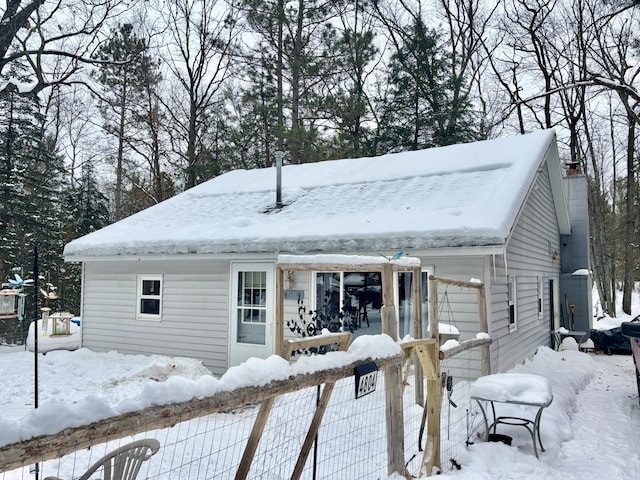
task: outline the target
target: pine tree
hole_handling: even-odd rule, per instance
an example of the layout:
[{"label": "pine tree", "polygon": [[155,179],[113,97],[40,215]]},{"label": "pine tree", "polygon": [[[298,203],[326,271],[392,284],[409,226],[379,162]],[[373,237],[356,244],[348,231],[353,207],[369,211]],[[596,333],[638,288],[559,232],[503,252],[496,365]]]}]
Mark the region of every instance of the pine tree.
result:
[{"label": "pine tree", "polygon": [[[81,174],[76,185],[70,186],[63,194],[65,209],[62,215],[64,234],[64,243],[104,227],[110,223],[109,203],[107,198],[102,192],[97,182],[93,164],[85,161],[81,168]],[[81,274],[81,266],[77,264],[67,264],[58,270],[57,283],[60,308],[75,313],[79,313],[80,304]]]},{"label": "pine tree", "polygon": [[78,185],[72,189],[68,189],[65,195],[65,204],[68,205],[67,215],[65,224],[66,240],[69,241],[102,228],[110,223],[108,201],[107,197],[102,193],[97,182],[93,165],[91,162],[85,162],[82,166],[81,175]]},{"label": "pine tree", "polygon": [[295,1],[275,0],[245,0],[241,3],[246,10],[246,18],[257,39],[257,49],[254,53],[254,64],[262,63],[272,72],[275,89],[272,108],[276,111],[276,149],[287,150],[289,154],[288,159],[291,163],[303,163],[326,158],[325,140],[322,131],[326,118],[328,92],[326,86],[335,80],[339,59],[336,55],[337,30],[331,23],[339,13],[340,1],[300,0]]},{"label": "pine tree", "polygon": [[[48,144],[43,130],[44,120],[41,110],[39,98],[32,94],[21,94],[16,87],[3,91],[0,96],[0,177],[0,272],[5,279],[12,267],[23,265],[36,239],[51,233],[51,229],[57,229],[57,221],[60,207],[58,194],[60,189],[62,167],[60,158],[53,153],[53,146]],[[27,82],[28,78],[21,78],[20,72],[14,70],[15,62],[9,72],[9,77]]]},{"label": "pine tree", "polygon": [[[8,277],[12,278],[15,271],[21,272],[25,277],[30,275],[34,261],[33,248],[37,245],[41,253],[40,268],[47,279],[57,276],[63,262],[61,256],[63,241],[60,218],[63,206],[60,197],[62,182],[62,160],[55,152],[54,146],[44,133],[44,121],[38,96],[31,93],[20,93],[17,88],[8,88],[0,92],[0,274],[4,282]],[[13,63],[8,72],[8,78],[28,83],[30,79],[23,76],[19,63]],[[28,322],[23,322],[20,332],[16,331],[10,341],[20,341],[25,333]],[[25,318],[33,318],[32,305],[27,305]]]},{"label": "pine tree", "polygon": [[120,26],[110,40],[100,48],[95,58],[103,62],[102,66],[95,74],[97,81],[103,86],[99,95],[99,107],[104,118],[104,128],[106,132],[115,137],[117,144],[115,155],[116,166],[115,171],[116,177],[114,197],[114,216],[115,220],[123,219],[123,196],[125,175],[127,159],[127,145],[131,142],[133,117],[136,106],[140,104],[140,99],[144,91],[143,63],[149,62],[144,53],[147,47],[146,40],[136,35],[131,24],[125,24]]},{"label": "pine tree", "polygon": [[466,98],[454,99],[452,93],[454,89],[454,82],[464,82],[464,79],[454,78],[451,74],[451,57],[439,40],[440,36],[436,30],[428,29],[420,17],[416,17],[407,30],[408,34],[403,36],[403,42],[391,57],[388,77],[389,91],[384,102],[380,125],[380,132],[377,139],[379,153],[397,150],[413,150],[474,140],[477,136],[474,126],[476,121],[470,100]]},{"label": "pine tree", "polygon": [[350,22],[343,17],[343,29],[334,46],[337,56],[340,60],[342,81],[331,84],[326,102],[328,107],[328,118],[334,119],[335,123],[337,141],[336,150],[331,156],[335,158],[355,157],[376,154],[370,147],[371,129],[366,125],[372,120],[373,116],[370,110],[370,101],[366,89],[372,64],[378,52],[374,42],[374,35],[370,17],[365,16],[366,10],[365,3],[360,0],[354,3]]},{"label": "pine tree", "polygon": [[[168,198],[174,194],[174,188],[163,168],[163,163],[167,155],[167,149],[163,140],[164,125],[168,119],[163,105],[159,99],[159,90],[162,76],[159,70],[160,61],[145,53],[141,55],[136,74],[138,81],[138,88],[136,93],[132,119],[136,133],[130,142],[131,147],[142,159],[147,168],[148,174],[147,178],[142,177],[139,185],[134,185],[144,192],[146,199],[141,209],[158,203]],[[130,213],[135,213],[138,209]]]}]

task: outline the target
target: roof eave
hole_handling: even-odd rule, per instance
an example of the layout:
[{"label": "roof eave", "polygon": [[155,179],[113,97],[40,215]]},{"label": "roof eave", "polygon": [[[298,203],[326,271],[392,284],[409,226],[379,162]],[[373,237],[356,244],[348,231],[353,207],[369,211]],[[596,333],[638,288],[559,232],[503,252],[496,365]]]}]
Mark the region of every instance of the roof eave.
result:
[{"label": "roof eave", "polygon": [[556,137],[554,133],[553,139],[544,157],[546,158],[546,165],[550,180],[553,199],[560,234],[567,235],[571,234],[571,226],[567,202],[563,185],[563,175],[560,164]]}]

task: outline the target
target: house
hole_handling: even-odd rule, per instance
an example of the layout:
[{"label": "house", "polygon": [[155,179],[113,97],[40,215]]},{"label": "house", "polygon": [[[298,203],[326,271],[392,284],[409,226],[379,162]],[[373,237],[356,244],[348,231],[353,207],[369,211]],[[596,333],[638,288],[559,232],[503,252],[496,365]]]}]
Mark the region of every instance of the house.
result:
[{"label": "house", "polygon": [[[587,217],[575,236],[566,192],[586,192],[584,175],[563,176],[553,130],[546,130],[520,136],[368,158],[351,159],[282,167],[281,206],[276,206],[276,168],[231,171],[161,203],[67,244],[64,251],[66,261],[82,262],[82,343],[85,348],[196,357],[217,374],[251,356],[266,356],[274,352],[274,266],[278,254],[324,254],[393,255],[399,252],[421,259],[424,280],[430,275],[461,280],[480,279],[486,286],[493,371],[506,370],[534,353],[538,346],[550,344],[550,331],[562,326],[570,328],[566,306],[573,305],[572,318],[591,323]],[[298,300],[308,309],[335,319],[336,310],[349,311],[349,326],[355,334],[380,332],[380,280],[375,273],[347,272],[294,272],[287,276],[285,316],[291,336],[298,325],[310,331],[311,316],[298,315]],[[479,328],[475,292],[452,289],[441,293],[449,315],[443,319],[461,332],[461,340],[475,336]],[[411,309],[402,308],[408,300],[411,278],[400,274],[396,279],[401,339],[409,332]],[[561,297],[562,279],[573,275],[562,267],[588,272]],[[572,200],[579,211],[586,211],[586,196]],[[423,303],[429,297],[423,280]]]}]

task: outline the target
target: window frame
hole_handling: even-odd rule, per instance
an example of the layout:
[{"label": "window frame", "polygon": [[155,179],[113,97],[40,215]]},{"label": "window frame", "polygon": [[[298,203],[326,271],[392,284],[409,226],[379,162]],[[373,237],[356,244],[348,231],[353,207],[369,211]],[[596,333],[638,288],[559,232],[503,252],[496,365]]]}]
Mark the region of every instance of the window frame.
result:
[{"label": "window frame", "polygon": [[[162,321],[163,299],[164,280],[162,274],[138,274],[137,277],[136,312],[136,319],[143,320]],[[156,295],[143,294],[143,285],[145,281],[160,281],[159,293]],[[158,314],[142,312],[142,300],[158,300]]]},{"label": "window frame", "polygon": [[517,297],[517,277],[515,276],[509,275],[507,279],[507,288],[508,310],[508,320],[509,332],[517,330],[518,324]]},{"label": "window frame", "polygon": [[[345,290],[344,285],[345,274],[352,273],[379,273],[377,272],[360,272],[356,270],[337,270],[333,271],[317,270],[310,271],[311,275],[311,280],[310,289],[312,294],[310,299],[313,311],[317,308],[317,286],[318,274],[339,274],[339,305],[344,305],[345,296],[344,295]],[[394,272],[393,277],[394,302],[395,306],[396,316],[398,320],[398,338],[400,338],[399,293],[399,279],[398,274],[401,272]],[[421,329],[423,338],[428,338],[428,330],[429,326],[428,321],[428,308],[426,314],[422,319],[422,324]],[[434,266],[421,266],[421,273],[428,279],[429,275],[433,274]],[[428,282],[423,282],[427,291],[427,299],[431,295]],[[413,273],[411,272],[402,272],[405,273]]]},{"label": "window frame", "polygon": [[538,316],[537,314],[538,319],[543,319],[544,315],[544,279],[542,275],[537,276],[537,310]]},{"label": "window frame", "polygon": [[[261,315],[258,315],[258,321],[247,320],[244,314],[242,316],[241,323],[249,325],[261,325],[266,326],[267,322],[267,306],[268,286],[267,271],[237,271],[238,277],[242,274],[242,282],[239,277],[236,280],[238,289],[242,288],[242,297],[240,296],[240,292],[238,292],[237,304],[235,307],[237,312],[254,311],[265,312]],[[264,277],[264,281],[257,289],[253,283],[250,287],[247,287],[246,276],[249,272],[252,275],[259,274]],[[244,297],[247,291],[253,292],[255,290],[259,290],[264,293],[260,295],[260,303],[244,303]],[[250,296],[253,300],[253,295]]]},{"label": "window frame", "polygon": [[[399,273],[413,273],[411,272],[394,272],[393,284],[394,292],[394,300],[396,312],[396,317],[398,320],[398,330],[400,329],[400,306],[399,293],[400,295],[399,286]],[[421,275],[427,279],[420,279],[425,281],[421,281],[423,288],[426,288],[427,304],[431,294],[429,288],[429,284],[428,280],[429,276],[433,274],[434,268],[431,266],[421,266]],[[421,327],[422,338],[429,338],[429,330],[428,305],[426,313],[421,319],[422,323]],[[402,332],[398,331],[398,338],[402,341],[401,333]],[[423,314],[425,313],[423,308]],[[413,332],[411,334],[413,337]]]}]

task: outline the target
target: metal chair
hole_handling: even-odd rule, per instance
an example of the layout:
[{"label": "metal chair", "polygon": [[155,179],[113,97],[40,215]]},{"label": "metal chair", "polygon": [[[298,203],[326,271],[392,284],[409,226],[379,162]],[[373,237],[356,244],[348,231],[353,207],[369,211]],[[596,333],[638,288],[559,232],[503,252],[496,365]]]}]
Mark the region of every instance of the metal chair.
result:
[{"label": "metal chair", "polygon": [[[143,462],[146,461],[160,449],[160,443],[154,439],[141,439],[120,447],[104,456],[96,462],[80,477],[76,480],[87,480],[99,470],[103,467],[103,473],[101,478],[104,480],[134,480],[138,474]],[[43,480],[62,480],[57,477],[50,476]]]}]

